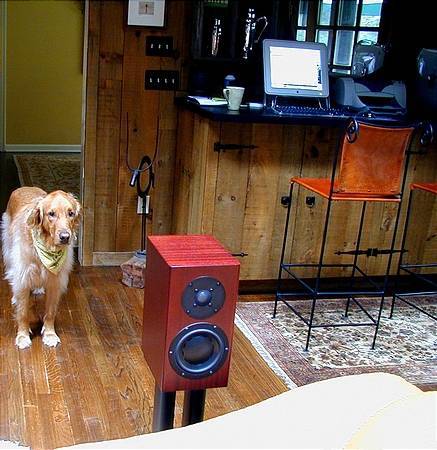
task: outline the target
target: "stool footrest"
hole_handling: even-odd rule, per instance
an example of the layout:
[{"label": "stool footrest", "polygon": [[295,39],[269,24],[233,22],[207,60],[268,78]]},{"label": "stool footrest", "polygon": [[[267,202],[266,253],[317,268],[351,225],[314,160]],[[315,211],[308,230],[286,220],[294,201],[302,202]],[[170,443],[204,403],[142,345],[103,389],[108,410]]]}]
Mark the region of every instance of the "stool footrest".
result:
[{"label": "stool footrest", "polygon": [[277,293],[276,298],[286,305],[292,312],[308,326],[311,326],[311,328],[328,328],[356,326],[377,326],[377,321],[362,305],[358,300],[353,297],[349,297],[354,303],[358,305],[361,310],[370,320],[370,322],[338,322],[328,323],[310,324],[310,320],[304,317],[290,302],[302,300],[302,298],[298,299],[291,300],[287,300],[285,297],[293,295],[294,297],[295,293]]},{"label": "stool footrest", "polygon": [[437,294],[437,282],[433,281],[430,277],[436,277],[437,273],[423,274],[414,272],[414,269],[431,268],[437,268],[437,263],[430,263],[426,264],[401,264],[398,269],[407,273],[411,276],[423,282],[429,286],[434,289],[429,290],[411,291],[399,293],[395,293],[392,297],[398,299],[419,311],[432,319],[437,320],[437,316],[425,310],[419,306],[405,298],[406,297],[420,296],[433,295]]},{"label": "stool footrest", "polygon": [[[324,291],[317,287],[312,287],[290,268],[319,268],[319,264],[307,263],[292,263],[286,264],[282,263],[280,267],[281,272],[284,271],[296,280],[312,296],[329,296],[327,297],[358,295],[362,296],[383,295],[385,290],[379,285],[373,281],[371,277],[364,272],[357,264],[322,264],[320,269],[338,267],[349,268],[361,274],[364,278],[374,289],[366,289],[343,291]],[[345,282],[351,282],[351,278],[347,278]]]},{"label": "stool footrest", "polygon": [[[429,274],[423,274],[417,273],[410,269],[425,268],[437,268],[437,264],[433,263],[429,263],[431,264],[424,264],[410,265],[406,264],[402,265],[399,266],[399,269],[420,280],[435,288],[437,291],[437,283],[429,278],[431,276],[436,276],[437,274],[437,273]],[[430,292],[433,293],[437,293],[435,292]]]},{"label": "stool footrest", "polygon": [[437,316],[432,314],[415,304],[403,297],[408,296],[417,296],[422,295],[420,296],[437,294],[437,291],[425,292],[421,291],[423,292],[416,293],[412,292],[400,294],[395,294],[394,297],[395,297],[403,302],[419,311],[432,319],[437,320]]}]

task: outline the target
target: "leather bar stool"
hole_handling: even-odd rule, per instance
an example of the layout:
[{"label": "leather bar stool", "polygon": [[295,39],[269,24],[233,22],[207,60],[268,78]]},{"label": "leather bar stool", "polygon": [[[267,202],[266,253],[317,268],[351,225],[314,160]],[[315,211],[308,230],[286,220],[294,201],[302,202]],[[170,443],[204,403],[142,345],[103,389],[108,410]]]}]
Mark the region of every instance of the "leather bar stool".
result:
[{"label": "leather bar stool", "polygon": [[[424,309],[415,302],[413,304],[411,297],[431,295],[437,294],[437,284],[434,277],[437,273],[437,262],[422,264],[411,264],[403,263],[403,255],[406,250],[405,246],[410,224],[411,212],[414,198],[421,193],[426,192],[437,196],[437,183],[412,183],[410,187],[410,196],[407,209],[406,220],[402,239],[401,250],[401,255],[399,259],[397,274],[398,276],[402,273],[410,275],[414,281],[417,281],[421,288],[400,293],[396,289],[393,296],[390,317],[392,319],[396,300],[397,299],[414,308],[431,318],[437,321],[437,316]],[[421,273],[423,269],[432,269],[430,273]]]},{"label": "leather bar stool", "polygon": [[[399,127],[375,125],[357,121],[352,119],[342,134],[334,156],[333,166],[330,178],[303,178],[295,177],[291,179],[289,198],[273,316],[276,317],[278,302],[283,303],[307,325],[308,329],[305,350],[308,350],[312,330],[316,328],[354,326],[371,326],[375,328],[372,344],[374,349],[386,292],[388,277],[392,261],[400,214],[400,205],[404,188],[409,155],[408,150],[414,130],[413,126]],[[284,263],[291,208],[292,191],[295,184],[327,199],[327,204],[320,253],[317,264]],[[366,206],[370,202],[390,202],[396,204],[397,208],[390,248],[385,251],[388,255],[384,279],[382,283],[375,283],[358,265],[358,255],[364,251],[360,249]],[[324,264],[325,252],[332,202],[353,202],[360,202],[362,205],[353,260],[352,264]],[[317,300],[329,298],[347,298],[345,316],[347,316],[351,302],[355,303],[366,315],[366,321],[356,322],[342,320],[334,323],[320,323],[314,320]],[[351,271],[351,275],[346,280],[346,289],[321,289],[322,268],[341,267]],[[377,313],[372,315],[356,297],[375,297],[380,299]],[[296,268],[312,268],[317,272],[313,285],[296,274]],[[292,301],[304,299],[311,301],[311,309],[308,317],[298,310]],[[285,274],[294,279],[302,289],[296,290],[287,290],[283,288]],[[353,279],[357,273],[367,281],[370,288],[354,288]]]}]

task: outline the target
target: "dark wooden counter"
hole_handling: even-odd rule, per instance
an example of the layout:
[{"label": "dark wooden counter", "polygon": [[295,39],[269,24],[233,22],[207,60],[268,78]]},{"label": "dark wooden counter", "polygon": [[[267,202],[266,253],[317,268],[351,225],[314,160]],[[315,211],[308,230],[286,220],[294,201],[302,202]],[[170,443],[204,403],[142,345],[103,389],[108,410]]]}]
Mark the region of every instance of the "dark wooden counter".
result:
[{"label": "dark wooden counter", "polygon": [[[226,107],[201,107],[194,105],[184,105],[179,108],[172,232],[182,234],[211,233],[232,252],[249,254],[241,259],[240,280],[275,279],[277,275],[285,221],[286,209],[281,203],[281,198],[288,195],[290,177],[329,177],[332,167],[333,155],[343,121],[333,119],[323,123],[313,118],[274,117],[266,111],[243,111],[231,114]],[[316,197],[313,207],[309,197],[313,195],[304,189],[295,189],[293,193],[293,216],[298,219],[291,221],[286,256],[296,262],[313,263],[317,257],[322,235],[322,226],[326,204],[325,200]],[[334,205],[332,226],[326,254],[326,263],[350,263],[350,255],[335,255],[337,251],[348,251],[354,249],[360,209],[358,202],[344,202]],[[375,247],[386,249],[391,236],[395,211],[392,205],[372,204],[368,206],[361,248]],[[421,262],[437,250],[437,239],[431,231],[433,219],[431,214],[419,214],[416,219],[413,243],[406,257],[411,262]],[[424,154],[415,154],[411,156],[407,182],[434,181],[437,173],[437,151],[434,143]],[[359,263],[368,274],[380,275],[384,273],[386,258],[362,256]],[[323,274],[334,277],[349,275],[343,270],[335,268]],[[400,226],[402,231],[406,206],[404,200]],[[428,199],[426,206],[431,211],[433,199]],[[413,151],[419,147],[416,137],[413,143]],[[309,268],[304,275],[312,278],[313,274]]]},{"label": "dark wooden counter", "polygon": [[211,120],[222,122],[245,123],[263,123],[289,125],[312,125],[340,127],[348,123],[352,118],[369,123],[400,126],[414,123],[418,120],[402,115],[369,115],[367,114],[345,109],[343,115],[332,115],[328,114],[324,115],[295,115],[279,114],[275,112],[270,108],[250,108],[244,105],[237,111],[229,111],[226,105],[214,106],[201,106],[182,97],[175,100],[177,105],[200,115]]}]

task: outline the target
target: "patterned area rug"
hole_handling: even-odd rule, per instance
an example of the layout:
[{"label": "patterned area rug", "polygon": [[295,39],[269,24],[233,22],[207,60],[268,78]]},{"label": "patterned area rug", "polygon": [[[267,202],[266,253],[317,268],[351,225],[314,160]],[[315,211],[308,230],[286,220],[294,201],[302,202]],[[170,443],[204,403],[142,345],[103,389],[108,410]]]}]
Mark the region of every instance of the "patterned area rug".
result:
[{"label": "patterned area rug", "polygon": [[[313,330],[309,350],[304,351],[307,329],[305,324],[299,319],[283,304],[279,304],[277,317],[272,320],[273,302],[242,302],[237,305],[237,315],[236,324],[249,339],[257,350],[270,366],[286,383],[290,388],[337,376],[380,371],[400,375],[409,381],[425,389],[437,389],[437,322],[409,307],[400,305],[396,307],[393,319],[388,319],[389,311],[388,306],[384,309],[375,349],[370,348],[375,327],[360,327],[320,328]],[[316,311],[317,321],[340,321],[344,310],[344,302],[336,300],[319,302]],[[422,298],[419,302],[427,309],[437,314],[437,297]],[[296,302],[295,304],[306,318],[309,314],[309,302]],[[350,314],[350,319],[357,321],[364,317],[355,305]],[[360,302],[374,314],[371,299]]]},{"label": "patterned area rug", "polygon": [[44,153],[40,154],[24,154],[14,155],[14,160],[17,167],[21,186],[36,186],[48,192],[60,189],[73,194],[78,198],[80,193],[80,162],[81,158],[80,154],[55,154]]}]

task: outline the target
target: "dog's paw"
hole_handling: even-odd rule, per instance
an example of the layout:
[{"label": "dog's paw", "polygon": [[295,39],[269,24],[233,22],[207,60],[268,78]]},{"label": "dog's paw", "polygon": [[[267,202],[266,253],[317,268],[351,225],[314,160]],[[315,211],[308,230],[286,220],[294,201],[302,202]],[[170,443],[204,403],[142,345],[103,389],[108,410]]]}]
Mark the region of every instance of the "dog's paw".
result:
[{"label": "dog's paw", "polygon": [[55,347],[60,343],[60,339],[56,333],[54,332],[49,332],[45,331],[42,336],[42,340],[44,344],[50,347]]},{"label": "dog's paw", "polygon": [[29,335],[23,334],[18,334],[16,337],[15,343],[18,348],[21,349],[25,349],[30,347],[32,343]]}]

